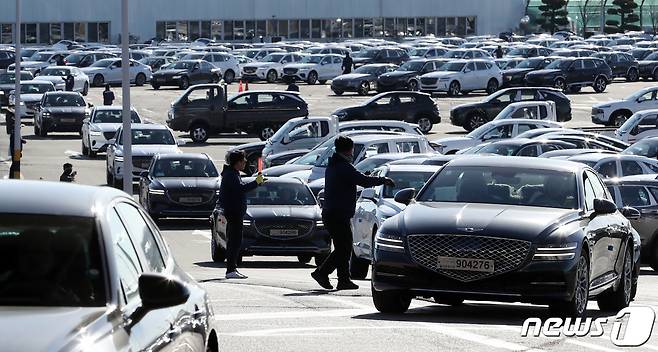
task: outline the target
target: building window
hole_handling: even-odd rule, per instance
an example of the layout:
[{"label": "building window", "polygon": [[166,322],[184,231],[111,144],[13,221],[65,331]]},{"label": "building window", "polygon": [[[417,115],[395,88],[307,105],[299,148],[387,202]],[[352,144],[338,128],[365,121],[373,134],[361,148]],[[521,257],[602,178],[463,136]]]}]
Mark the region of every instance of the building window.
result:
[{"label": "building window", "polygon": [[266,25],[266,21],[264,20],[260,20],[256,22],[256,34],[259,39],[264,38],[267,36]]},{"label": "building window", "polygon": [[0,27],[0,44],[12,44],[13,42],[13,29],[11,24],[1,24]]},{"label": "building window", "polygon": [[276,20],[267,20],[266,23],[266,29],[267,33],[266,35],[270,37],[277,36],[278,34],[278,21]]},{"label": "building window", "polygon": [[436,25],[437,23],[436,18],[426,18],[425,22],[426,24],[426,31],[425,33],[429,35],[429,34],[436,35],[437,33]]},{"label": "building window", "polygon": [[244,21],[240,20],[242,21],[233,21],[233,32],[234,40],[244,40],[245,38],[245,30]]},{"label": "building window", "polygon": [[224,21],[224,39],[227,40],[232,40],[234,39],[233,28],[233,21]]},{"label": "building window", "polygon": [[61,23],[51,23],[50,28],[50,41],[51,43],[55,43],[61,40],[62,38],[62,32]]},{"label": "building window", "polygon": [[98,23],[98,41],[101,43],[108,43],[109,41],[109,23],[107,22],[100,22],[102,23]]},{"label": "building window", "polygon": [[370,19],[369,17],[364,20],[364,37],[381,37],[383,29],[383,22],[381,18]]},{"label": "building window", "polygon": [[87,23],[75,23],[74,26],[74,40],[80,42],[85,42],[87,39]]},{"label": "building window", "polygon": [[176,40],[181,41],[185,41],[189,40],[188,22],[184,21],[180,21],[176,22]]},{"label": "building window", "polygon": [[305,19],[300,21],[300,38],[303,39],[307,39],[311,38],[310,25],[310,20]]},{"label": "building window", "polygon": [[165,22],[159,21],[157,22],[156,23],[156,34],[155,32],[156,38],[162,39],[166,38],[165,33]]},{"label": "building window", "polygon": [[211,22],[209,21],[202,21],[201,24],[201,29],[200,36],[203,38],[211,38]]},{"label": "building window", "polygon": [[200,26],[198,21],[190,21],[189,24],[189,34],[190,36],[188,40],[193,41],[199,38],[200,36]]},{"label": "building window", "polygon": [[396,37],[401,37],[406,36],[407,30],[407,19],[405,18],[397,18],[396,27],[396,29],[394,35]]},{"label": "building window", "polygon": [[217,20],[211,22],[211,39],[217,40],[221,40],[222,38],[222,31],[223,27],[222,26],[223,22],[219,20]]},{"label": "building window", "polygon": [[171,41],[175,40],[176,34],[176,22],[165,22],[165,36],[163,39]]},{"label": "building window", "polygon": [[353,26],[354,20],[350,19],[343,19],[341,25],[342,23],[342,37],[346,38],[350,38],[354,37]]},{"label": "building window", "polygon": [[456,18],[452,17],[450,17],[446,19],[446,34],[451,35],[455,35],[457,28]]},{"label": "building window", "polygon": [[364,19],[360,18],[356,18],[358,19],[354,19],[354,37],[359,38],[365,37],[364,36]]},{"label": "building window", "polygon": [[321,20],[320,20],[315,19],[311,21],[311,37],[314,38],[321,38],[321,32],[322,34],[321,27]]},{"label": "building window", "polygon": [[320,37],[321,38],[331,38],[331,30],[332,30],[331,26],[332,20],[322,20],[322,31]]},{"label": "building window", "polygon": [[299,20],[290,20],[289,23],[289,29],[288,38],[295,39],[299,39]]},{"label": "building window", "polygon": [[437,18],[437,26],[436,35],[441,36],[447,35],[446,34],[446,18]]},{"label": "building window", "polygon": [[386,37],[390,37],[394,36],[395,32],[395,19],[393,18],[385,18],[384,21],[383,36]]},{"label": "building window", "polygon": [[246,39],[252,41],[256,36],[256,34],[255,21],[247,20],[249,21],[245,21],[245,31]]},{"label": "building window", "polygon": [[64,32],[62,38],[62,39],[69,40],[73,40],[74,38],[74,23],[64,23]]},{"label": "building window", "polygon": [[477,33],[476,28],[476,17],[467,17],[466,20],[466,35],[474,35]]},{"label": "building window", "polygon": [[420,36],[425,35],[426,32],[425,27],[425,18],[416,18],[415,29],[414,33],[412,35],[416,36]]},{"label": "building window", "polygon": [[40,23],[39,26],[39,42],[42,43],[50,43],[50,24],[48,23]]},{"label": "building window", "polygon": [[457,35],[463,36],[466,32],[466,18],[464,17],[458,17],[457,20],[457,31],[456,29]]},{"label": "building window", "polygon": [[29,24],[22,24],[21,37],[21,42],[23,43],[32,44],[36,44],[37,42],[37,24],[31,24],[27,23]]},{"label": "building window", "polygon": [[278,23],[278,35],[282,37],[286,37],[289,35],[288,20],[279,20]]}]

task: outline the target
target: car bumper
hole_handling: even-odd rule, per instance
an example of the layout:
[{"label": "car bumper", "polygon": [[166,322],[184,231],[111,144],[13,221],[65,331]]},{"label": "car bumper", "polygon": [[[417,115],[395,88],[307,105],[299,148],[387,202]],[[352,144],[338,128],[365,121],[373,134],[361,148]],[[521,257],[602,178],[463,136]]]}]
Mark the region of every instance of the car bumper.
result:
[{"label": "car bumper", "polygon": [[175,79],[170,77],[162,77],[156,76],[151,79],[150,80],[151,85],[166,86],[178,86],[180,83],[180,78]]},{"label": "car bumper", "polygon": [[89,147],[92,151],[97,152],[105,152],[107,149],[107,139],[103,136],[102,132],[100,135],[96,135],[90,134],[89,137]]},{"label": "car bumper", "polygon": [[[49,132],[80,132],[82,127],[82,123],[83,117],[76,117],[66,118],[53,117],[46,119],[42,120],[42,128]],[[65,119],[74,119],[75,121],[70,122]]]},{"label": "car bumper", "polygon": [[298,72],[295,74],[284,74],[283,79],[284,81],[288,82],[301,81],[305,81],[307,78],[308,73],[306,72]]},{"label": "car bumper", "polygon": [[408,85],[407,81],[384,82],[382,82],[378,81],[377,84],[377,90],[380,92],[393,91],[400,90],[404,90],[408,89]]},{"label": "car bumper", "polygon": [[600,124],[608,124],[609,122],[609,117],[602,111],[597,110],[593,109],[591,113],[591,120],[593,123]]},{"label": "car bumper", "polygon": [[422,80],[421,82],[420,89],[421,91],[442,92],[447,92],[448,90],[450,81],[440,81],[440,80],[433,84],[422,83]]},{"label": "car bumper", "polygon": [[177,131],[185,132],[189,131],[187,124],[180,120],[172,119],[166,121],[167,126],[171,129]]},{"label": "car bumper", "polygon": [[264,236],[258,233],[256,229],[252,226],[245,226],[242,247],[242,255],[248,256],[253,255],[275,256],[279,255],[286,256],[311,255],[326,254],[331,252],[331,242],[328,232],[323,228],[314,228],[311,233],[305,236],[293,239],[278,239]]},{"label": "car bumper", "polygon": [[515,87],[524,86],[525,84],[525,77],[504,77],[503,80],[503,84],[502,82],[501,88]]},{"label": "car bumper", "polygon": [[451,110],[450,117],[450,121],[452,125],[456,126],[460,126],[460,127],[464,125],[464,121],[465,117],[463,114],[459,114],[453,113]]},{"label": "car bumper", "polygon": [[209,218],[214,210],[216,205],[216,201],[215,197],[206,202],[191,204],[185,204],[176,202],[165,196],[149,196],[148,212],[153,216],[162,217],[201,218]]},{"label": "car bumper", "polygon": [[267,71],[255,71],[257,72],[253,72],[245,73],[247,72],[242,72],[241,77],[242,79],[247,80],[265,80]]}]

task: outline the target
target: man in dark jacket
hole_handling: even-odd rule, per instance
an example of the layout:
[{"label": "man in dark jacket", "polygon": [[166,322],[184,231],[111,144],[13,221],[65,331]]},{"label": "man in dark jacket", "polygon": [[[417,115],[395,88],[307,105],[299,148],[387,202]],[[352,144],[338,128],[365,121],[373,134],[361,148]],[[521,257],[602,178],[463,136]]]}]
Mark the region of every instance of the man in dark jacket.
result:
[{"label": "man in dark jacket", "polygon": [[349,52],[346,52],[346,55],[342,63],[343,74],[347,74],[351,73],[352,68],[353,64],[353,60],[350,55]]},{"label": "man in dark jacket", "polygon": [[227,164],[223,168],[217,205],[222,211],[227,221],[226,230],[227,240],[226,273],[225,277],[228,279],[244,279],[248,278],[237,270],[237,264],[241,248],[243,229],[243,219],[247,209],[246,193],[254,189],[266,180],[260,172],[255,181],[248,183],[243,183],[240,176],[240,171],[244,170],[246,163],[246,158],[243,151],[230,151],[227,157]]},{"label": "man in dark jacket", "polygon": [[73,75],[70,73],[66,76],[65,81],[65,90],[68,91],[73,91],[74,85],[75,80]]},{"label": "man in dark jacket", "polygon": [[110,89],[110,85],[108,84],[105,85],[105,89],[103,92],[103,105],[107,105],[105,106],[111,105],[115,99],[115,95],[114,94]]},{"label": "man in dark jacket", "polygon": [[77,173],[76,171],[73,171],[73,165],[69,163],[65,163],[64,165],[63,163],[63,172],[60,176],[60,181],[63,182],[74,182],[76,177]]},{"label": "man in dark jacket", "polygon": [[352,233],[349,220],[354,216],[356,204],[356,197],[357,185],[364,187],[372,187],[385,184],[393,187],[394,182],[390,178],[382,177],[369,177],[356,170],[352,163],[354,144],[350,138],[343,136],[338,136],[335,141],[335,153],[329,160],[325,174],[324,203],[322,213],[323,222],[333,241],[334,250],[320,267],[310,275],[324,288],[333,289],[328,277],[334,270],[338,270],[338,290],[351,289],[359,289],[350,279],[349,268],[349,261],[352,250]]},{"label": "man in dark jacket", "polygon": [[498,59],[503,58],[504,54],[502,47],[499,45],[495,51],[495,57]]}]

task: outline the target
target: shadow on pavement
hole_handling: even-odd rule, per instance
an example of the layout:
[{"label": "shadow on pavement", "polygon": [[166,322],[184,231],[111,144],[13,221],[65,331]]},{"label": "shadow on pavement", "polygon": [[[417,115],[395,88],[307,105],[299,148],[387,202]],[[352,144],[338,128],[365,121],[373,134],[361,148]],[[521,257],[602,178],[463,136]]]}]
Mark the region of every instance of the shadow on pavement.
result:
[{"label": "shadow on pavement", "polygon": [[71,134],[67,135],[61,134],[63,135],[49,135],[46,137],[42,137],[34,135],[24,135],[23,138],[27,140],[77,140],[75,139],[80,140],[81,137],[77,134]]},{"label": "shadow on pavement", "polygon": [[[240,263],[238,267],[248,269],[248,268],[255,269],[308,269],[315,268],[315,266],[304,264],[294,261],[285,262],[279,261],[249,261],[249,259],[243,259],[242,263]],[[220,263],[209,261],[205,262],[197,262],[193,264],[201,267],[220,268],[226,268],[225,263]]]}]

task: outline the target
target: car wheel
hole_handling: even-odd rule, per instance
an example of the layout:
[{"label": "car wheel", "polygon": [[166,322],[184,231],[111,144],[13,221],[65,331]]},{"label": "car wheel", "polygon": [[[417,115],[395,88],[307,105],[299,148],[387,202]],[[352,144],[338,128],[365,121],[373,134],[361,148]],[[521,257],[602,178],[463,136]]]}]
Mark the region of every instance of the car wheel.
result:
[{"label": "car wheel", "polygon": [[460,93],[461,89],[460,85],[458,81],[452,81],[449,86],[448,91],[448,96],[456,96]]},{"label": "car wheel", "polygon": [[146,82],[146,76],[142,73],[140,73],[136,76],[135,81],[135,85],[138,86],[143,86]]},{"label": "car wheel", "polygon": [[422,133],[426,134],[430,132],[432,130],[433,124],[431,120],[427,117],[422,116],[424,117],[419,117],[416,121],[416,123],[419,127]]},{"label": "car wheel", "polygon": [[318,77],[316,72],[315,71],[311,71],[308,75],[307,80],[307,84],[312,85],[313,85],[317,83],[317,79]]},{"label": "car wheel", "polygon": [[408,87],[410,91],[419,91],[419,84],[417,80],[413,79],[408,82]]},{"label": "car wheel", "polygon": [[614,126],[619,127],[625,123],[628,119],[631,116],[626,112],[622,111],[618,111],[618,112],[613,113],[610,119],[611,125]]},{"label": "car wheel", "polygon": [[567,86],[565,80],[562,78],[557,78],[554,82],[553,87],[561,91],[566,92],[567,88]]},{"label": "car wheel", "polygon": [[193,125],[190,129],[190,137],[194,143],[202,143],[206,142],[209,136],[208,126],[202,123],[198,123]]},{"label": "car wheel", "polygon": [[337,89],[333,89],[331,90],[335,93],[334,94],[339,96],[343,94],[344,92],[344,91]]},{"label": "car wheel", "polygon": [[652,74],[652,77],[651,78],[656,81],[658,81],[658,69],[655,69]]},{"label": "car wheel", "polygon": [[235,73],[231,70],[227,70],[224,74],[224,80],[226,84],[229,84],[233,82],[235,78]]},{"label": "car wheel", "polygon": [[626,76],[626,80],[630,82],[635,82],[639,80],[639,74],[637,69],[632,68],[632,69],[629,70]]},{"label": "car wheel", "polygon": [[158,90],[160,87],[160,85],[159,84],[151,83],[152,86],[154,90]]},{"label": "car wheel", "polygon": [[605,90],[607,86],[607,84],[606,79],[602,77],[598,77],[594,82],[594,86],[593,87],[596,93],[603,93]]},{"label": "car wheel", "polygon": [[458,306],[463,304],[464,300],[464,299],[453,297],[444,297],[434,296],[433,298],[436,303],[441,304],[453,306]]},{"label": "car wheel", "polygon": [[632,300],[633,290],[633,257],[631,248],[628,248],[624,254],[622,274],[616,290],[612,288],[597,297],[597,302],[601,311],[612,311],[616,312],[628,306]]},{"label": "car wheel", "polygon": [[299,255],[301,256],[297,256],[298,262],[302,264],[309,264],[313,257],[310,255]]},{"label": "car wheel", "polygon": [[479,111],[476,111],[471,113],[465,122],[464,126],[469,132],[483,125],[488,122],[486,117],[483,113]]},{"label": "car wheel", "polygon": [[398,314],[406,312],[411,304],[411,297],[402,291],[376,291],[371,284],[372,299],[376,309],[380,312]]},{"label": "car wheel", "polygon": [[93,85],[97,87],[102,86],[104,83],[104,77],[100,74],[98,74],[94,76],[93,81]]},{"label": "car wheel", "polygon": [[214,262],[220,263],[224,262],[226,258],[226,254],[225,250],[215,242],[214,235],[212,236],[211,237],[210,243],[211,251],[211,257]]},{"label": "car wheel", "polygon": [[89,83],[87,82],[86,81],[83,87],[82,94],[83,96],[87,96],[89,91]]},{"label": "car wheel", "polygon": [[351,278],[358,279],[366,279],[370,265],[370,261],[360,258],[352,251],[349,263],[349,269]]},{"label": "car wheel", "polygon": [[181,77],[180,80],[179,85],[180,89],[185,90],[189,87],[189,79],[186,77]]},{"label": "car wheel", "polygon": [[325,262],[329,255],[329,253],[325,254],[321,254],[315,255],[314,260],[316,267],[319,267]]},{"label": "car wheel", "polygon": [[365,81],[359,85],[358,91],[357,91],[359,95],[364,96],[365,96],[369,93],[370,89],[370,85],[369,82]]},{"label": "car wheel", "polygon": [[650,258],[650,263],[649,263],[651,267],[654,271],[658,272],[658,237],[654,236],[653,244],[651,253]]},{"label": "car wheel", "polygon": [[266,79],[268,83],[275,83],[277,79],[277,74],[275,70],[271,70],[267,72]]},{"label": "car wheel", "polygon": [[498,90],[499,86],[499,84],[497,80],[492,78],[488,81],[486,91],[489,95],[494,93]]},{"label": "car wheel", "polygon": [[[589,261],[585,253],[582,252],[578,261],[574,281],[574,286],[571,300],[566,301],[556,302],[549,304],[551,311],[559,316],[568,317],[585,317],[586,313],[589,296],[590,275],[589,268]],[[583,252],[587,251],[583,249]]]},{"label": "car wheel", "polygon": [[214,74],[211,76],[210,83],[219,83],[221,79],[220,79],[219,75],[215,74]]},{"label": "car wheel", "polygon": [[267,126],[259,129],[258,135],[261,140],[261,141],[265,141],[272,137],[274,135],[275,131],[275,129],[271,127]]},{"label": "car wheel", "polygon": [[246,168],[245,172],[250,175],[255,173],[256,171],[257,173],[258,165],[258,160],[261,156],[255,153],[252,153],[247,156],[247,165],[244,167]]}]

